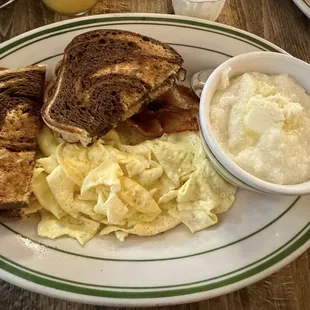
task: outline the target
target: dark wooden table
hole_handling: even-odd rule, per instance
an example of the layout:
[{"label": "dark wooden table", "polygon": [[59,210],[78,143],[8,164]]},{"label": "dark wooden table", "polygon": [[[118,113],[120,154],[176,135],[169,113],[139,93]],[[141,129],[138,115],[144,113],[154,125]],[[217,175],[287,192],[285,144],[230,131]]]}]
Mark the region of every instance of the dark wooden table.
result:
[{"label": "dark wooden table", "polygon": [[[294,4],[291,0],[228,0],[218,20],[219,22],[243,29],[258,35],[276,44],[293,55],[310,63],[310,22]],[[310,310],[310,249],[291,264],[266,279],[248,287],[230,294],[217,298],[193,304],[180,306],[168,306],[160,309],[165,310],[247,310],[269,310],[273,309],[306,310]],[[39,0],[19,0],[7,9],[0,11],[0,43],[19,34],[40,26],[69,18],[55,14],[44,7]],[[79,310],[110,309],[107,307],[99,307],[74,303],[51,298],[21,289],[0,280],[0,310],[34,310],[38,309],[47,310],[59,310],[70,309]],[[89,14],[125,12],[173,13],[171,0],[100,0]]]}]

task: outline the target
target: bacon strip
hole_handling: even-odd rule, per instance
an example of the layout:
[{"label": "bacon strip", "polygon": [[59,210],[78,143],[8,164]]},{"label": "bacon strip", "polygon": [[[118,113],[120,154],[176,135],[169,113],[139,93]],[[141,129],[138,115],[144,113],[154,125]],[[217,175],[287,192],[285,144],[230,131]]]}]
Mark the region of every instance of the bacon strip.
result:
[{"label": "bacon strip", "polygon": [[194,110],[198,111],[199,109],[199,101],[197,97],[192,91],[191,89],[182,85],[174,85],[173,87],[159,97],[152,103],[150,105],[151,109],[154,105],[160,108],[167,107],[168,105],[171,110],[174,108],[178,108],[186,110]]},{"label": "bacon strip", "polygon": [[198,131],[198,125],[196,117],[193,117],[189,110],[180,110],[182,109],[172,111],[163,109],[164,110],[157,111],[156,116],[163,129],[163,132],[168,134],[173,133],[187,131]]},{"label": "bacon strip", "polygon": [[199,106],[199,101],[190,89],[184,86],[176,85],[175,86],[162,95],[150,104],[146,109],[126,121],[137,133],[147,138],[157,138],[161,136],[165,133],[173,133],[187,131],[198,131],[198,126],[197,119],[192,115],[192,111],[197,113]]},{"label": "bacon strip", "polygon": [[127,122],[131,127],[141,135],[148,138],[157,138],[163,135],[164,131],[160,123],[156,117],[155,112],[149,110],[145,110],[137,114],[130,118]]}]

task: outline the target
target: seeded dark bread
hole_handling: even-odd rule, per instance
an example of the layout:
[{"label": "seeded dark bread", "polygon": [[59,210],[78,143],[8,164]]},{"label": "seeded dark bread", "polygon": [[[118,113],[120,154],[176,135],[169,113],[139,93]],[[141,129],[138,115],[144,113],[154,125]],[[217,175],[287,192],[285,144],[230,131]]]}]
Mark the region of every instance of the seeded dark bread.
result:
[{"label": "seeded dark bread", "polygon": [[76,36],[66,48],[63,59],[58,64],[55,70],[55,76],[49,85],[45,93],[45,102],[42,111],[42,116],[47,125],[60,134],[67,142],[75,142],[80,141],[86,145],[101,137],[120,122],[125,120],[139,111],[143,105],[147,104],[169,89],[175,82],[185,78],[185,72],[182,68],[183,59],[176,51],[169,46],[151,38],[127,31],[117,30],[96,30]]},{"label": "seeded dark bread", "polygon": [[8,69],[0,68],[0,212],[0,216],[3,212],[9,214],[13,208],[15,214],[20,207],[27,206],[31,192],[31,182],[32,174],[35,162],[36,144],[36,140],[39,130],[41,122],[40,111],[42,107],[45,82],[46,67],[42,66],[28,66],[30,67]]}]

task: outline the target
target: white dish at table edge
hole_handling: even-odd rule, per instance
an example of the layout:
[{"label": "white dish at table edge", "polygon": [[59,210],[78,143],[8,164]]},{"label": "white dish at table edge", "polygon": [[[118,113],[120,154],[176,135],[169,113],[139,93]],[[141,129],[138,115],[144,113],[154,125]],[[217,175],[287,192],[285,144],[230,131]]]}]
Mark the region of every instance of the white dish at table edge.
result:
[{"label": "white dish at table edge", "polygon": [[[306,197],[300,199],[279,197],[271,198],[240,190],[238,194],[237,202],[216,227],[194,235],[189,235],[183,230],[178,228],[166,234],[148,239],[131,239],[125,242],[125,249],[114,239],[96,239],[84,248],[66,239],[51,241],[36,237],[34,226],[26,225],[27,221],[18,223],[0,223],[0,278],[27,289],[55,297],[87,303],[117,306],[152,306],[192,302],[225,294],[253,283],[269,275],[293,260],[310,246],[310,218],[305,209],[307,205]],[[120,28],[147,34],[170,44],[180,51],[185,60],[185,67],[190,75],[202,69],[202,63],[211,68],[218,65],[229,57],[257,50],[283,51],[265,40],[235,28],[197,19],[179,16],[148,14],[112,14],[108,15],[86,17],[58,23],[39,28],[3,43],[0,47],[4,60],[0,60],[0,66],[21,66],[42,60],[52,66],[57,62],[64,47],[76,34],[97,27]],[[175,30],[182,32],[182,39],[175,36]],[[36,56],[39,49],[41,56]]]}]

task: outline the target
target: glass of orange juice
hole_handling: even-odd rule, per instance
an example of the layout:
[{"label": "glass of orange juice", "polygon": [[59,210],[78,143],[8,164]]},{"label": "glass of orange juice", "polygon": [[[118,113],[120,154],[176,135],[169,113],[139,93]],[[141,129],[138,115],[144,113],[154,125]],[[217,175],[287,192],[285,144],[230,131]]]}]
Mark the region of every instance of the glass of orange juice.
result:
[{"label": "glass of orange juice", "polygon": [[77,16],[85,14],[88,11],[96,4],[98,0],[42,0],[45,5],[49,8],[61,14],[68,15]]}]

